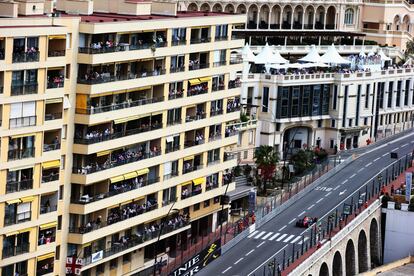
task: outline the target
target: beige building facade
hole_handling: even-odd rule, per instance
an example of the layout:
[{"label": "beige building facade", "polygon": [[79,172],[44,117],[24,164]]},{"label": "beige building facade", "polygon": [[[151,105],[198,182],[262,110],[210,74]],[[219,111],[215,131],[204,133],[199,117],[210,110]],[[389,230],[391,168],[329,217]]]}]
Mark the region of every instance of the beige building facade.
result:
[{"label": "beige building facade", "polygon": [[64,275],[68,257],[73,256],[81,262],[77,268],[82,275],[129,275],[153,268],[154,258],[165,261],[187,249],[201,237],[217,230],[221,220],[227,219],[227,209],[221,214],[219,198],[225,191],[234,189],[234,183],[228,171],[237,164],[237,160],[226,152],[237,144],[237,133],[232,126],[240,120],[240,86],[235,81],[237,71],[243,69],[240,60],[230,58],[231,51],[242,47],[244,41],[232,39],[232,27],[245,21],[245,15],[222,15],[215,13],[177,12],[175,4],[158,2],[124,1],[57,1],[54,11],[52,1],[22,1],[0,3],[0,46],[0,205],[1,275]]}]

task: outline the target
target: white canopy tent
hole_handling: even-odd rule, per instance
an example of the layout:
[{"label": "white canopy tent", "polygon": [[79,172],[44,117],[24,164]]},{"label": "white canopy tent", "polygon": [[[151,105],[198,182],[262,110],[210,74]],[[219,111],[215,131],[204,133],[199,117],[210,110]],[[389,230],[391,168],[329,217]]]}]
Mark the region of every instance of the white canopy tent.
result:
[{"label": "white canopy tent", "polygon": [[382,50],[379,50],[378,54],[380,57],[382,62],[383,61],[391,61],[392,59],[385,55]]},{"label": "white canopy tent", "polygon": [[362,48],[359,54],[359,56],[363,58],[367,56],[366,55],[364,51],[363,50]]},{"label": "white canopy tent", "polygon": [[329,64],[336,64],[334,65],[343,64],[348,64],[352,63],[348,60],[339,55],[334,45],[332,44],[328,49],[326,53],[321,57],[322,61],[323,62]]},{"label": "white canopy tent", "polygon": [[275,55],[268,44],[267,42],[266,44],[262,50],[255,58],[255,64],[282,64],[287,63],[287,60],[280,56],[280,53],[279,55]]},{"label": "white canopy tent", "polygon": [[256,58],[256,57],[251,50],[249,45],[247,42],[246,45],[243,47],[242,52],[242,58],[247,61],[250,62],[254,62]]},{"label": "white canopy tent", "polygon": [[316,49],[315,45],[311,45],[311,48],[308,54],[305,56],[299,59],[299,61],[304,62],[318,63],[322,63],[324,62],[321,57],[318,53]]}]

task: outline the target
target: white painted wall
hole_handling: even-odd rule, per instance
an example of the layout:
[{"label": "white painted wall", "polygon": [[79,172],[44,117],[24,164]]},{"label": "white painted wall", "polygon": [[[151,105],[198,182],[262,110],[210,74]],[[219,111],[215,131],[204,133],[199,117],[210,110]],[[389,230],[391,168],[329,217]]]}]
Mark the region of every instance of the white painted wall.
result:
[{"label": "white painted wall", "polygon": [[387,216],[386,217],[385,243],[384,246],[384,263],[389,263],[408,256],[414,254],[414,212],[402,211],[400,210],[386,209]]}]

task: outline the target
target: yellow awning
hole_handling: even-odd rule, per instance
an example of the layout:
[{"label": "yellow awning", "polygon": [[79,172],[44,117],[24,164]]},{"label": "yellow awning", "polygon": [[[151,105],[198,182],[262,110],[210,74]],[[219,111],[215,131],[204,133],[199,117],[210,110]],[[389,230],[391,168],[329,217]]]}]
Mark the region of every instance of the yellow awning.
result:
[{"label": "yellow awning", "polygon": [[107,92],[103,93],[90,95],[91,98],[99,97],[108,96],[113,94],[113,92]]},{"label": "yellow awning", "polygon": [[92,243],[90,241],[89,243],[83,244],[82,247],[83,248],[90,246],[91,246]]},{"label": "yellow awning", "polygon": [[36,196],[30,196],[22,198],[21,197],[21,202],[24,203],[30,202],[34,201],[35,197]]},{"label": "yellow awning", "polygon": [[131,172],[123,175],[124,179],[126,180],[131,179],[137,177],[137,173],[134,171],[135,172]]},{"label": "yellow awning", "polygon": [[129,201],[123,202],[121,203],[121,207],[122,205],[126,205],[133,202],[131,201],[133,200],[127,200]]},{"label": "yellow awning", "polygon": [[188,181],[183,183],[182,182],[181,186],[185,186],[193,183],[191,182],[193,181]]},{"label": "yellow awning", "polygon": [[199,79],[201,83],[202,82],[207,82],[211,80],[211,77],[203,77]]},{"label": "yellow awning", "polygon": [[42,168],[45,169],[55,168],[60,166],[60,160],[53,160],[55,161],[50,161],[42,163]]},{"label": "yellow awning", "polygon": [[20,138],[24,137],[35,136],[35,133],[27,133],[25,134],[15,135],[11,137],[13,139]]},{"label": "yellow awning", "polygon": [[63,98],[56,98],[52,99],[46,99],[46,104],[59,103],[63,102]]},{"label": "yellow awning", "polygon": [[190,85],[196,85],[201,83],[199,79],[192,79],[188,81],[190,82]]},{"label": "yellow awning", "polygon": [[116,124],[124,123],[130,121],[134,120],[139,119],[140,116],[136,115],[137,116],[132,116],[124,118],[119,119],[115,119],[114,122]]},{"label": "yellow awning", "polygon": [[151,86],[146,86],[142,87],[129,89],[126,91],[131,92],[140,91],[144,90],[151,89]]},{"label": "yellow awning", "polygon": [[149,169],[148,168],[144,168],[146,169],[142,169],[137,171],[136,172],[138,176],[143,175],[149,173]]},{"label": "yellow awning", "polygon": [[41,230],[48,229],[55,227],[57,224],[57,222],[50,222],[52,223],[48,223],[41,225],[40,224],[40,228]]},{"label": "yellow awning", "polygon": [[19,229],[19,233],[21,233],[30,232],[32,228],[28,228],[20,230]]},{"label": "yellow awning", "polygon": [[124,180],[124,176],[120,175],[122,176],[118,176],[111,178],[110,177],[110,182],[113,183],[119,182],[123,180]]},{"label": "yellow awning", "polygon": [[15,199],[13,200],[7,201],[5,202],[9,205],[19,203],[22,201],[19,199]]},{"label": "yellow awning", "polygon": [[184,162],[185,161],[193,160],[194,159],[194,155],[190,155],[192,156],[188,156],[184,158]]},{"label": "yellow awning", "polygon": [[103,151],[97,152],[97,157],[104,156],[109,154],[113,151],[111,150],[107,150]]},{"label": "yellow awning", "polygon": [[205,178],[203,177],[199,178],[193,180],[194,185],[199,185],[205,182]]},{"label": "yellow awning", "polygon": [[50,34],[49,39],[66,39],[66,35],[51,35]]},{"label": "yellow awning", "polygon": [[10,232],[5,234],[6,236],[7,237],[19,234],[19,231],[12,231],[14,232]]},{"label": "yellow awning", "polygon": [[53,252],[46,254],[38,257],[37,260],[38,261],[40,261],[48,259],[53,257],[54,259],[55,253]]}]

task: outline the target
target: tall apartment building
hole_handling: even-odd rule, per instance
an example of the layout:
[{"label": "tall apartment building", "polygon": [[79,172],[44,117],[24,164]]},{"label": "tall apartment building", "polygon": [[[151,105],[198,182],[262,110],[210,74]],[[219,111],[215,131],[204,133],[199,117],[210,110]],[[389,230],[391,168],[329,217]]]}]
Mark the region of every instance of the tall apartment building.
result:
[{"label": "tall apartment building", "polygon": [[153,266],[155,256],[163,260],[186,248],[200,236],[215,231],[228,214],[226,209],[222,215],[219,198],[225,191],[234,189],[234,183],[226,173],[238,163],[226,150],[238,142],[231,125],[238,121],[240,89],[235,81],[235,73],[243,68],[240,60],[230,60],[230,52],[243,46],[243,40],[232,40],[232,26],[245,21],[244,15],[224,15],[215,13],[177,12],[174,3],[134,1],[57,1],[55,8],[52,1],[19,0],[0,4],[0,45],[0,146],[0,207],[1,275],[64,275],[68,256],[73,256],[83,261],[78,267],[82,275],[131,275]]}]

